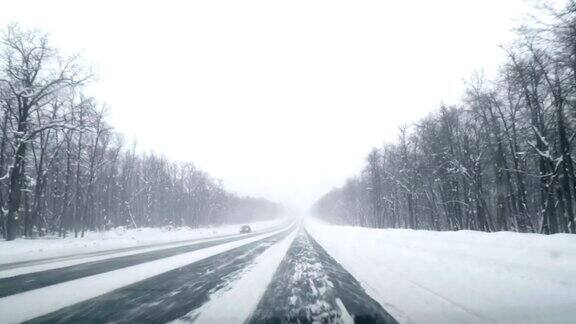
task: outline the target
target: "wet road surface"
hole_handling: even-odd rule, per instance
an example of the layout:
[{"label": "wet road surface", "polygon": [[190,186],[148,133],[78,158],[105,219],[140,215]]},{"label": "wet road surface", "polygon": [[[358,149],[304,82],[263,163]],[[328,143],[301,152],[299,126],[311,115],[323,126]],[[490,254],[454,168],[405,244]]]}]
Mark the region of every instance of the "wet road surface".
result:
[{"label": "wet road surface", "polygon": [[[276,254],[283,260],[277,269],[269,269],[272,280],[266,287],[264,294],[246,322],[251,324],[260,323],[397,323],[395,319],[366,293],[358,281],[333,259],[305,230],[301,225],[293,224],[283,230],[263,236],[255,241],[219,253],[135,283],[32,319],[28,323],[164,323],[176,320],[183,322],[193,322],[202,310],[202,306],[222,290],[230,289],[238,280],[242,280],[243,271],[253,264],[255,259],[271,246],[288,237],[292,242],[285,255]],[[256,236],[263,233],[254,233],[246,235],[226,237],[124,256],[111,256],[107,259],[0,279],[0,298],[31,290],[140,264]],[[296,230],[298,235],[291,235]]]},{"label": "wet road surface", "polygon": [[286,231],[268,238],[236,248],[178,269],[151,278],[84,302],[79,303],[33,320],[28,323],[164,323],[181,317],[205,303],[208,299],[210,294],[225,286],[228,280],[244,268],[247,264],[268,247],[285,237],[290,232]]},{"label": "wet road surface", "polygon": [[252,315],[248,322],[252,324],[261,323],[346,323],[352,321],[356,323],[398,323],[378,303],[368,296],[358,282],[323,249],[302,227],[299,233],[276,272],[273,281],[268,287],[256,310]]},{"label": "wet road surface", "polygon": [[195,243],[187,245],[163,249],[131,255],[126,256],[114,257],[107,259],[83,263],[71,266],[31,273],[24,274],[7,278],[0,278],[0,298],[18,293],[40,288],[59,283],[131,266],[197,250],[230,242],[241,240],[250,237],[263,234],[261,233],[253,233],[240,236],[236,235],[226,238]]}]

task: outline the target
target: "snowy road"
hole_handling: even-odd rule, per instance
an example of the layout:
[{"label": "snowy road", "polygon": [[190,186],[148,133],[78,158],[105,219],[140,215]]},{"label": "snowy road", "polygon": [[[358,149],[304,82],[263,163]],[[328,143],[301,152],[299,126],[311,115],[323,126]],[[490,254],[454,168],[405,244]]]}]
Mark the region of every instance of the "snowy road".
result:
[{"label": "snowy road", "polygon": [[[258,235],[259,233],[240,235],[233,235],[223,238],[211,240],[205,240],[195,243],[186,243],[175,247],[159,248],[155,247],[150,251],[143,252],[136,248],[120,252],[104,254],[104,259],[100,256],[76,258],[63,261],[59,258],[50,263],[45,261],[39,265],[28,265],[14,268],[6,265],[10,270],[0,272],[0,297],[8,296],[14,294],[76,279],[123,268],[168,257],[198,250]],[[38,269],[48,269],[37,273]]]},{"label": "snowy road", "polygon": [[297,320],[302,323],[307,323],[311,320],[316,323],[352,322],[367,323],[396,323],[395,319],[388,314],[378,303],[365,293],[359,282],[335,261],[326,252],[302,227],[297,236],[277,270],[272,281],[248,322],[253,323],[268,323],[272,318],[283,319],[293,322]]},{"label": "snowy road", "polygon": [[199,261],[186,266],[175,269],[86,301],[33,320],[32,322],[57,322],[80,323],[92,322],[96,323],[111,322],[144,322],[161,323],[174,320],[197,308],[207,301],[211,293],[223,287],[227,281],[241,270],[252,260],[270,246],[288,235],[290,231],[284,231],[270,237],[247,244]]},{"label": "snowy road", "polygon": [[177,242],[24,262],[3,265],[0,269],[0,322],[65,323],[114,323],[143,322],[149,323],[180,322],[230,323],[237,322],[263,323],[294,320],[327,320],[345,323],[357,320],[367,319],[381,323],[395,323],[394,319],[376,302],[367,295],[356,280],[340,266],[309,236],[301,224],[292,223],[245,235],[231,235],[184,242]]},{"label": "snowy road", "polygon": [[54,258],[37,262],[6,264],[0,271],[0,323],[32,322],[37,323],[288,323],[533,323],[573,323],[576,313],[576,238],[571,235],[544,235],[511,233],[449,232],[373,229],[334,225],[308,220],[303,223],[275,224],[251,234],[216,235],[184,242],[180,241]]}]

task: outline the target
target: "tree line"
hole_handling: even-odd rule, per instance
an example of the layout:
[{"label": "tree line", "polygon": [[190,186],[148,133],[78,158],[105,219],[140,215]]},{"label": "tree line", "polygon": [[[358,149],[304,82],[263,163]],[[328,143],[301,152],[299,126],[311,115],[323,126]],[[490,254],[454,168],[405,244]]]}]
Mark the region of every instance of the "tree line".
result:
[{"label": "tree line", "polygon": [[0,35],[0,232],[5,239],[12,240],[21,235],[30,236],[51,234],[80,236],[88,230],[101,230],[119,226],[133,227],[171,225],[198,226],[265,219],[277,216],[282,212],[282,206],[262,199],[240,197],[225,190],[221,183],[189,163],[174,163],[158,155],[137,153],[134,146],[125,145],[123,139],[106,121],[106,107],[82,92],[94,76],[78,55],[66,56],[50,45],[47,35],[37,30],[28,30],[16,25],[9,25]]},{"label": "tree line", "polygon": [[540,6],[540,19],[518,29],[518,37],[512,45],[502,48],[507,57],[494,80],[489,80],[480,73],[474,74],[466,84],[464,98],[458,105],[450,106],[442,105],[428,116],[413,125],[400,127],[398,141],[375,148],[369,153],[361,174],[348,180],[342,187],[332,190],[315,203],[314,209],[318,217],[337,223],[363,226],[441,230],[468,229],[486,231],[510,231],[551,233],[575,233],[576,177],[574,162],[576,127],[576,1],[571,0],[559,10]]}]

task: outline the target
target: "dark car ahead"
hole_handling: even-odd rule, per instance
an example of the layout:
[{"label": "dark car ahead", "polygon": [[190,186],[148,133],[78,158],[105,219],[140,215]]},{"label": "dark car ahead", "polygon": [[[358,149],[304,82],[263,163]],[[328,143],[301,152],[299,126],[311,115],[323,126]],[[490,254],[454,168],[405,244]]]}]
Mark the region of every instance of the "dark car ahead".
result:
[{"label": "dark car ahead", "polygon": [[252,231],[251,227],[247,225],[243,225],[240,230],[240,233],[251,233]]}]

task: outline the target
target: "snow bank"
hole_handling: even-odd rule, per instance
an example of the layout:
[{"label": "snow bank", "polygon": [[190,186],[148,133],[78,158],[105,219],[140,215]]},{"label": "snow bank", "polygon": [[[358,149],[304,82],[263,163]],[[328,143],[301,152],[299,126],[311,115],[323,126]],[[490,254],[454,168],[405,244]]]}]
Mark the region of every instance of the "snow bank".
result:
[{"label": "snow bank", "polygon": [[[12,241],[0,241],[0,265],[10,263],[49,258],[61,257],[83,253],[92,253],[127,248],[176,242],[181,241],[214,237],[239,233],[240,224],[215,227],[198,228],[196,229],[185,227],[144,228],[132,229],[118,228],[103,232],[87,232],[83,238],[68,237],[64,239],[56,237],[46,237],[35,239],[19,239]],[[268,221],[249,223],[254,231],[259,231],[271,228],[286,221],[286,219],[276,219]]]},{"label": "snow bank", "polygon": [[421,231],[398,229],[371,229],[358,227],[329,225],[315,220],[307,220],[305,224],[308,231],[322,246],[362,284],[368,293],[401,322],[428,323],[519,322],[573,323],[576,316],[576,235],[564,234],[549,235],[527,234],[507,232],[487,233],[471,231],[445,232]]}]

